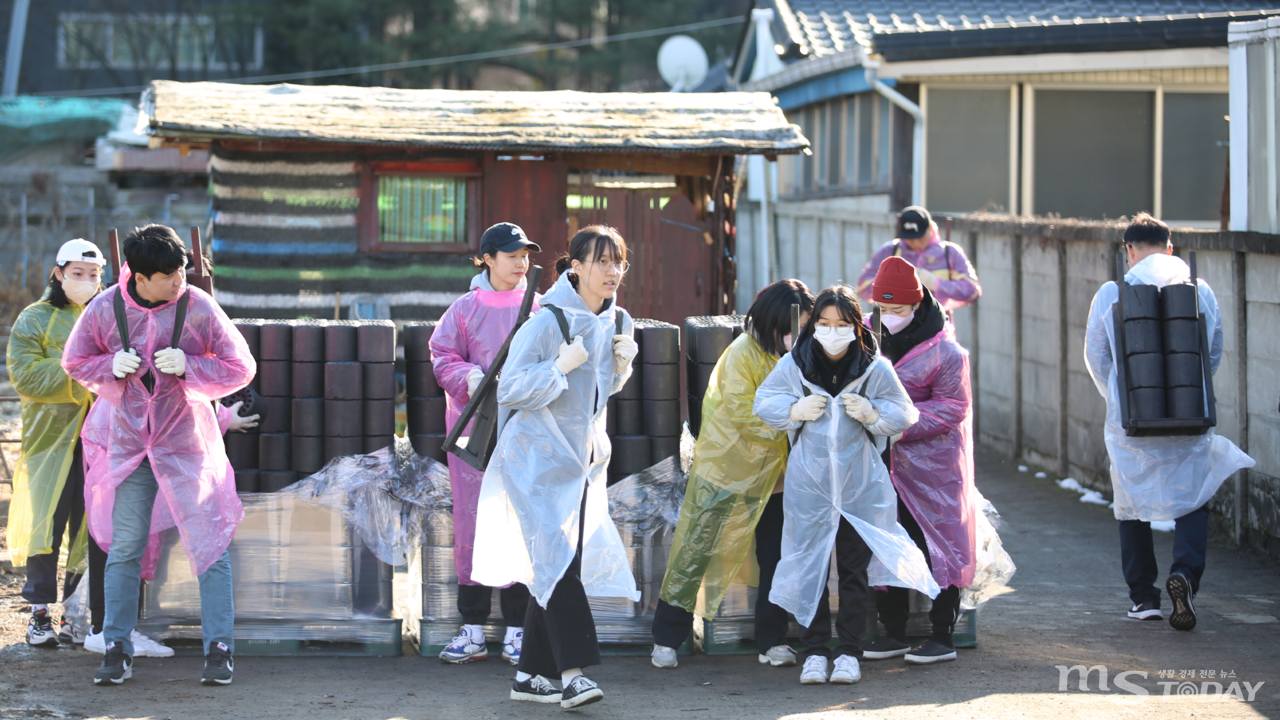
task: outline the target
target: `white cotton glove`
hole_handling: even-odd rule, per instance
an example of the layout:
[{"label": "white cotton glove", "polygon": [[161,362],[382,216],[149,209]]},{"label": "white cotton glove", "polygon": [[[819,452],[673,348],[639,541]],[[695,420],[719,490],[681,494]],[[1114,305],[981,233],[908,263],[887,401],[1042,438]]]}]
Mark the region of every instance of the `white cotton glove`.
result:
[{"label": "white cotton glove", "polygon": [[257,427],[260,416],[256,414],[242,417],[239,412],[243,405],[243,401],[235,403],[228,408],[231,415],[228,425],[228,431],[238,431],[242,432]]},{"label": "white cotton glove", "polygon": [[135,350],[131,348],[127,352],[123,350],[116,352],[114,356],[112,370],[116,378],[121,379],[125,378],[127,375],[135,373],[139,367],[141,361]]},{"label": "white cotton glove", "polygon": [[562,342],[555,364],[562,373],[566,374],[587,362],[589,356],[584,344],[583,338],[580,336],[575,338],[572,344]]},{"label": "white cotton glove", "polygon": [[184,352],[177,348],[165,348],[156,352],[154,356],[156,367],[159,371],[171,375],[180,376],[185,373],[186,363],[186,356]]},{"label": "white cotton glove", "polygon": [[845,406],[846,413],[850,418],[868,425],[874,424],[879,418],[879,413],[872,403],[863,396],[855,394],[843,394],[842,398]]},{"label": "white cotton glove", "polygon": [[937,289],[938,279],[936,275],[926,269],[917,267],[916,269],[916,273],[922,285],[923,285],[932,292]]},{"label": "white cotton glove", "polygon": [[818,395],[808,395],[792,405],[790,411],[790,418],[796,422],[806,422],[815,421],[822,417],[825,406],[827,402],[827,397]]},{"label": "white cotton glove", "polygon": [[638,345],[630,336],[622,334],[613,335],[613,342],[614,364],[615,373],[620,375],[625,373],[638,353]]},{"label": "white cotton glove", "polygon": [[466,379],[467,384],[468,396],[474,396],[476,391],[484,377],[485,373],[478,366],[471,368]]}]

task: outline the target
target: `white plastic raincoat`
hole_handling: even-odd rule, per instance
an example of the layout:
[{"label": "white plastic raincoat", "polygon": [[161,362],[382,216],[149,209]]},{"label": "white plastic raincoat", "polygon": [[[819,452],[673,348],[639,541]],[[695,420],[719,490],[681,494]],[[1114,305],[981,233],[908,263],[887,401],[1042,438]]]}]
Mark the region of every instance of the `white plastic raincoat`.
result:
[{"label": "white plastic raincoat", "polygon": [[[907,429],[919,416],[888,361],[877,353],[866,371],[847,385],[840,394],[860,392],[879,410],[879,420],[868,427],[848,417],[839,398],[832,398],[823,388],[806,379],[790,353],[783,357],[756,393],[755,412],[768,425],[791,433],[792,447],[787,464],[782,551],[769,600],[794,614],[801,626],[810,626],[829,573],[829,565],[841,516],[849,522],[874,553],[867,574],[870,586],[890,585],[913,588],[934,598],[939,590],[922,553],[897,520],[898,500],[879,450],[866,435],[864,427],[876,436],[891,436]],[[802,423],[790,419],[790,407],[807,394],[830,398],[820,420]],[[796,345],[795,352],[804,352],[814,341],[807,339]]]},{"label": "white plastic raincoat", "polygon": [[608,511],[605,474],[612,450],[604,428],[607,399],[622,388],[631,373],[615,374],[612,351],[616,312],[623,315],[623,334],[634,335],[631,317],[611,303],[598,315],[591,313],[564,274],[540,301],[542,306],[554,305],[564,311],[572,337],[582,337],[589,356],[587,362],[565,375],[554,365],[563,337],[554,314],[544,311],[532,316],[514,337],[499,385],[500,434],[480,489],[472,580],[494,588],[523,582],[543,608],[574,558],[578,542],[579,514],[585,485],[587,494],[581,577],[588,596],[640,598],[621,539]]},{"label": "white plastic raincoat", "polygon": [[[1127,437],[1121,423],[1117,378],[1114,361],[1115,338],[1112,306],[1120,296],[1116,283],[1107,281],[1100,289],[1093,300],[1087,325],[1084,352],[1091,376],[1107,403],[1104,437],[1111,463],[1115,517],[1119,520],[1169,521],[1202,507],[1231,474],[1256,462],[1226,438],[1216,435],[1212,429],[1199,436]],[[1125,276],[1127,283],[1163,286],[1188,282],[1191,273],[1186,263],[1174,255],[1154,254],[1135,264]],[[1213,290],[1202,280],[1198,280],[1199,309],[1206,321],[1209,334],[1211,371],[1216,374],[1223,348],[1223,333],[1219,308]]]}]

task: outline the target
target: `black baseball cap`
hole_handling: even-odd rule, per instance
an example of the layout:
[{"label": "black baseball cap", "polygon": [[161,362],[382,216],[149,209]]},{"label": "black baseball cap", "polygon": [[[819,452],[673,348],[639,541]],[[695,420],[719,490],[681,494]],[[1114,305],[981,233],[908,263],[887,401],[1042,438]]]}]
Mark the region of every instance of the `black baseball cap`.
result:
[{"label": "black baseball cap", "polygon": [[481,239],[480,248],[481,255],[499,252],[513,253],[522,248],[529,248],[534,252],[541,252],[540,247],[528,239],[522,228],[512,223],[503,222],[493,225],[484,232]]},{"label": "black baseball cap", "polygon": [[898,235],[899,239],[917,239],[923,237],[930,232],[932,219],[930,214],[925,208],[918,206],[909,206],[899,214]]}]

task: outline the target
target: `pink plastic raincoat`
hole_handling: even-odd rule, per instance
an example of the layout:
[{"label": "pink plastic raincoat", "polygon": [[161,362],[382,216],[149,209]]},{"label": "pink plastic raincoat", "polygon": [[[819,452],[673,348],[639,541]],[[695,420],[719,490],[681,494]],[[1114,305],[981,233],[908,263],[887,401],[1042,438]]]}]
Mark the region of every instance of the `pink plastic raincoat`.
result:
[{"label": "pink plastic raincoat", "polygon": [[919,420],[904,431],[903,436],[892,448],[891,480],[900,498],[917,521],[927,540],[934,579],[941,589],[951,585],[963,588],[973,583],[976,560],[976,528],[972,434],[972,396],[968,352],[955,342],[954,326],[947,322],[938,334],[908,351],[895,365],[896,374],[919,413]]},{"label": "pink plastic raincoat", "polygon": [[[139,370],[121,381],[112,374],[113,355],[122,347],[113,312],[114,297],[127,285],[131,274],[125,265],[119,285],[93,299],[70,336],[61,362],[67,374],[99,397],[92,423],[85,431],[99,448],[100,460],[90,463],[86,447],[86,511],[90,532],[101,548],[110,551],[115,488],[147,458],[151,463],[159,488],[150,529],[153,546],[158,532],[177,526],[196,575],[201,574],[225,552],[243,515],[222,442],[220,424],[211,402],[246,387],[257,369],[246,342],[220,307],[206,294],[193,286],[179,348],[187,355],[186,373],[178,378],[155,370],[154,353],[170,345],[177,301],[149,309],[142,308],[125,292],[130,343],[142,360]],[[147,370],[155,377],[154,392],[148,392],[141,379]],[[154,552],[144,557],[144,578],[154,570]]]},{"label": "pink plastic raincoat", "polygon": [[[526,287],[524,280],[512,291],[495,291],[490,283],[486,270],[472,279],[470,291],[452,304],[443,315],[430,343],[435,376],[446,394],[447,411],[446,416],[447,428],[451,431],[469,400],[467,376],[475,366],[486,372],[515,324]],[[476,585],[471,576],[477,509],[483,474],[450,453],[448,462],[453,501],[455,565],[459,584]],[[535,301],[534,312],[539,308]]]},{"label": "pink plastic raincoat", "polygon": [[981,296],[981,289],[974,269],[960,245],[941,240],[936,230],[931,236],[929,244],[920,252],[913,251],[905,242],[896,239],[885,244],[876,251],[861,273],[856,289],[858,295],[865,301],[872,302],[871,292],[875,277],[883,260],[891,256],[900,256],[914,267],[926,269],[938,278],[937,287],[931,292],[944,309],[948,311],[968,305]]}]

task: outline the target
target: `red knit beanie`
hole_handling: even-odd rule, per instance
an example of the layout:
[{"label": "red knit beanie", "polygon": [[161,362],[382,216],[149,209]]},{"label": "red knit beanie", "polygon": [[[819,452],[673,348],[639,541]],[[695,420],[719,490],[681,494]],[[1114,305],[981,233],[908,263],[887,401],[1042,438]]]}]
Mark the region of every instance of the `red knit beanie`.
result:
[{"label": "red knit beanie", "polygon": [[908,305],[921,302],[924,296],[915,268],[901,257],[891,256],[882,261],[875,277],[872,289],[872,301],[893,304]]}]

